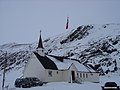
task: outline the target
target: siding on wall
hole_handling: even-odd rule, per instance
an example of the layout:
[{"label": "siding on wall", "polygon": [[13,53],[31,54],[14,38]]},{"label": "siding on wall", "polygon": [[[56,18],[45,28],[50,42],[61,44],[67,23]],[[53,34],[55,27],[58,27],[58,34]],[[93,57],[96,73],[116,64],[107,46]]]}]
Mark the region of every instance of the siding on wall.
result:
[{"label": "siding on wall", "polygon": [[36,77],[43,81],[45,80],[45,76],[44,78],[45,74],[45,70],[43,66],[42,65],[34,55],[34,53],[29,60],[24,70],[23,78],[24,77]]},{"label": "siding on wall", "polygon": [[70,64],[72,65],[66,70],[57,70],[53,69],[55,70],[49,69],[45,69],[45,66],[44,68],[40,61],[36,58],[35,54],[32,54],[32,55],[27,64],[24,70],[23,78],[24,77],[36,77],[40,79],[41,81],[46,82],[59,82],[64,81],[69,82],[71,79],[71,74],[72,76],[71,72],[74,71],[75,73],[75,78],[79,78],[79,80],[84,81],[95,82],[99,82],[99,73],[94,73],[86,72],[78,71],[75,65],[74,64]]},{"label": "siding on wall", "polygon": [[99,82],[99,73],[91,73],[93,74],[89,73],[89,81],[94,82]]},{"label": "siding on wall", "polygon": [[84,82],[84,81],[93,82],[99,82],[99,73],[95,73],[83,72],[78,71],[77,74],[77,78],[81,78],[79,79]]},{"label": "siding on wall", "polygon": [[[46,74],[45,74],[45,82],[61,82],[61,81],[68,81],[68,70],[62,71],[62,70],[46,70],[46,72],[45,72]],[[51,75],[51,72],[52,72],[52,75]],[[50,72],[50,73],[49,72]],[[49,75],[50,74],[50,75]]]}]

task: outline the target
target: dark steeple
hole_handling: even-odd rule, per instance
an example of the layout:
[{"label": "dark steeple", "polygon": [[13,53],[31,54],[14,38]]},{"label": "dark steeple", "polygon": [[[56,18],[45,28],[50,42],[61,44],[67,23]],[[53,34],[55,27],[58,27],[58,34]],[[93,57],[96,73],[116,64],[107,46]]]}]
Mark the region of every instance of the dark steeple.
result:
[{"label": "dark steeple", "polygon": [[39,41],[37,49],[39,48],[43,48],[43,45],[41,35],[41,31],[40,29],[40,34]]}]

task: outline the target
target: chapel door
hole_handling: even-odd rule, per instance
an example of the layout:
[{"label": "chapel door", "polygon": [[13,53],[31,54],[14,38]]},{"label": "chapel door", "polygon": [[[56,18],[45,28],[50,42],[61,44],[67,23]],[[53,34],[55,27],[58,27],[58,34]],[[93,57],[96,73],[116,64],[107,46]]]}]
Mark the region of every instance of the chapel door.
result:
[{"label": "chapel door", "polygon": [[71,71],[72,77],[73,82],[75,79],[75,71]]}]

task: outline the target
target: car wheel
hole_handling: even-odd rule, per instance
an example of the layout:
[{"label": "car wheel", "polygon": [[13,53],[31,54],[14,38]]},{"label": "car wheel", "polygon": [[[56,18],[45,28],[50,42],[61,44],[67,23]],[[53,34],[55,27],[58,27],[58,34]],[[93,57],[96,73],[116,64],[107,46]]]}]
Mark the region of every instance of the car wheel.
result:
[{"label": "car wheel", "polygon": [[23,86],[22,84],[22,88],[25,88],[24,84]]},{"label": "car wheel", "polygon": [[43,84],[40,84],[41,87]]}]

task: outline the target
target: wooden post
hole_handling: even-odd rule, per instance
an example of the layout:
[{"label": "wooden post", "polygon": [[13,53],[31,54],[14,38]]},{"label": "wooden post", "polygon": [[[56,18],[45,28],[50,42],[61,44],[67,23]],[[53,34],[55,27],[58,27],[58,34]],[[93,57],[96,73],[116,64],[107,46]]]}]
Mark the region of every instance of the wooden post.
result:
[{"label": "wooden post", "polygon": [[3,79],[2,86],[2,90],[4,90],[5,80],[5,75],[7,64],[7,51],[5,54],[4,66],[3,73]]},{"label": "wooden post", "polygon": [[72,79],[72,70],[71,72],[71,78],[70,76],[71,80],[70,79],[71,83],[73,82]]}]

